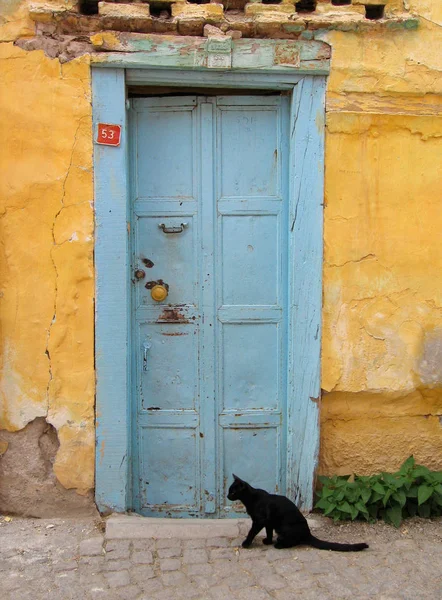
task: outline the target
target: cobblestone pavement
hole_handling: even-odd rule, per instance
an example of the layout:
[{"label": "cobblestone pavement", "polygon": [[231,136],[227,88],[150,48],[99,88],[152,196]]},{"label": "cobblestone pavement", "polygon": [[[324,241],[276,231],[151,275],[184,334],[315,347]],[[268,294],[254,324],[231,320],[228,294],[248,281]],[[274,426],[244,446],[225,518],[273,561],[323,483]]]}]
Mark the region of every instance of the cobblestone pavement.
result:
[{"label": "cobblestone pavement", "polygon": [[312,599],[427,599],[438,600],[442,598],[442,521],[410,520],[399,531],[382,523],[374,524],[351,523],[337,526],[323,518],[315,516],[317,537],[349,542],[367,541],[371,548],[361,553],[342,553],[322,551],[306,547],[284,550],[264,546],[258,537],[249,551],[238,546],[243,538],[211,537],[209,527],[207,537],[199,539],[107,539],[104,534],[104,525],[99,519],[41,520],[0,517],[0,600],[68,600],[122,599],[153,600],[206,599],[283,600],[295,598]]}]

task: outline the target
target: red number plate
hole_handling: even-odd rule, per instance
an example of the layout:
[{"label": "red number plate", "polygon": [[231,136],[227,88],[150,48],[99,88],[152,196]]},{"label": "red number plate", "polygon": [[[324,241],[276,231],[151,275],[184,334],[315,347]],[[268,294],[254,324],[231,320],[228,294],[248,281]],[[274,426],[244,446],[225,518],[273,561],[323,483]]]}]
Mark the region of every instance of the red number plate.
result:
[{"label": "red number plate", "polygon": [[98,123],[98,132],[96,142],[99,144],[114,146],[118,146],[120,144],[121,134],[121,126],[112,124]]}]

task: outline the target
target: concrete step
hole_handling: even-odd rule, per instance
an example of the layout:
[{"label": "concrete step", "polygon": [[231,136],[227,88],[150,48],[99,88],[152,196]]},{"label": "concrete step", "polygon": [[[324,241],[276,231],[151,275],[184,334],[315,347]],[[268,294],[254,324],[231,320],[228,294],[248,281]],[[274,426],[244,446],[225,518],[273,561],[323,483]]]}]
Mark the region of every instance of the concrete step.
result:
[{"label": "concrete step", "polygon": [[[139,515],[114,514],[106,519],[106,539],[146,539],[150,538],[161,539],[191,539],[221,537],[235,538],[246,535],[251,523],[250,519],[180,519],[143,517]],[[311,529],[319,527],[315,521],[308,519]]]}]

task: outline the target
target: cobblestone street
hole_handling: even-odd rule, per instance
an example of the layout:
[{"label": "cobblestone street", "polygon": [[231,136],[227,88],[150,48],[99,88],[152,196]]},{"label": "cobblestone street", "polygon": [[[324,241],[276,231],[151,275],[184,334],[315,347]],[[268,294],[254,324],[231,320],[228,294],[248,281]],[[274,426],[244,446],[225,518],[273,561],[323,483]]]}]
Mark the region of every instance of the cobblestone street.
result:
[{"label": "cobblestone street", "polygon": [[442,522],[416,519],[405,523],[398,531],[381,523],[375,525],[350,523],[338,526],[323,518],[314,516],[315,535],[324,539],[349,542],[364,541],[370,544],[370,549],[360,553],[328,552],[305,547],[280,551],[263,545],[261,536],[257,538],[249,551],[239,547],[249,523],[237,522],[239,536],[231,538],[231,526],[226,537],[206,521],[204,538],[186,537],[185,526],[181,528],[180,539],[173,537],[137,539],[137,533],[129,540],[119,537],[125,533],[121,526],[114,536],[105,533],[105,524],[98,519],[43,520],[0,517],[0,596],[2,600],[58,600],[135,599],[140,600],[211,599],[284,600],[293,598],[314,599],[378,598],[383,600],[404,599],[442,599]]}]

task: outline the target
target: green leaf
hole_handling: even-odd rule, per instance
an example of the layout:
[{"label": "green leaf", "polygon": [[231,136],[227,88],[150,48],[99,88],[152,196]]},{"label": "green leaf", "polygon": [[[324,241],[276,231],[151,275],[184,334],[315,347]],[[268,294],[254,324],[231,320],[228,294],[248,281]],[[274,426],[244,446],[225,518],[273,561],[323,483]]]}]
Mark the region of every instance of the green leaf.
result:
[{"label": "green leaf", "polygon": [[405,474],[411,470],[414,466],[415,464],[415,460],[412,454],[408,459],[404,461],[399,470],[400,474]]},{"label": "green leaf", "polygon": [[356,476],[355,481],[358,481],[363,483],[367,483],[371,481],[372,476]]},{"label": "green leaf", "polygon": [[383,499],[383,503],[384,507],[385,507],[389,499],[393,493],[393,490],[389,489],[386,493]]},{"label": "green leaf", "polygon": [[416,465],[412,455],[401,466],[399,471],[393,474],[384,472],[376,475],[368,476],[349,475],[328,477],[320,476],[319,481],[324,485],[316,494],[316,507],[336,521],[354,519],[360,516],[372,522],[378,518],[382,518],[398,527],[403,518],[417,514],[423,517],[442,515],[442,471],[432,471],[422,465]]},{"label": "green leaf", "polygon": [[341,503],[336,507],[341,511],[350,514],[352,514],[352,508],[347,501]]},{"label": "green leaf", "polygon": [[327,498],[333,495],[334,491],[328,487],[324,487],[322,490],[322,496],[323,498]]},{"label": "green leaf", "polygon": [[431,473],[431,471],[426,467],[422,465],[419,465],[414,468],[412,473],[415,478],[421,477],[425,477]]},{"label": "green leaf", "polygon": [[383,494],[381,494],[375,491],[373,491],[370,497],[370,503],[376,503],[383,498]]},{"label": "green leaf", "polygon": [[316,503],[315,508],[319,508],[323,510],[327,509],[330,505],[330,501],[329,500],[325,498],[322,498]]},{"label": "green leaf", "polygon": [[393,475],[392,474],[383,472],[382,475],[383,478],[386,483],[390,486],[397,487],[398,482],[396,477]]},{"label": "green leaf", "polygon": [[404,507],[406,503],[406,495],[404,491],[402,490],[397,490],[392,496],[399,504],[402,507]]},{"label": "green leaf", "polygon": [[429,498],[430,498],[433,492],[434,488],[432,488],[426,485],[420,485],[418,489],[418,504],[421,505]]},{"label": "green leaf", "polygon": [[410,483],[410,479],[406,477],[402,476],[400,476],[395,478],[396,480],[396,488],[399,489],[402,487],[409,487]]},{"label": "green leaf", "polygon": [[324,485],[327,485],[332,482],[331,478],[330,478],[326,476],[318,476],[318,481]]},{"label": "green leaf", "polygon": [[351,517],[353,521],[358,515],[358,509],[354,506],[350,506],[351,512]]},{"label": "green leaf", "polygon": [[360,501],[355,503],[355,508],[360,512],[368,515],[368,511],[366,506],[361,502]]},{"label": "green leaf", "polygon": [[345,479],[340,479],[335,485],[336,488],[341,488],[346,486],[347,484],[347,480]]},{"label": "green leaf", "polygon": [[328,508],[325,509],[324,514],[326,516],[330,515],[336,508],[336,504],[331,503]]},{"label": "green leaf", "polygon": [[371,494],[371,490],[367,488],[362,488],[361,491],[361,498],[364,504],[368,504],[367,503],[370,498]]},{"label": "green leaf", "polygon": [[418,496],[418,487],[419,486],[415,485],[411,487],[410,488],[407,492],[407,497],[412,498],[417,498]]},{"label": "green leaf", "polygon": [[373,490],[379,494],[380,494],[383,496],[385,494],[385,490],[383,486],[378,482],[376,482],[372,487]]},{"label": "green leaf", "polygon": [[394,506],[386,509],[386,514],[393,525],[398,528],[400,525],[402,521],[402,511],[400,507],[398,506]]},{"label": "green leaf", "polygon": [[433,494],[432,500],[434,500],[434,501],[438,506],[442,507],[442,494],[434,493],[436,494]]},{"label": "green leaf", "polygon": [[346,495],[348,501],[352,504],[353,504],[358,500],[360,495],[359,490],[355,489],[348,489]]}]

